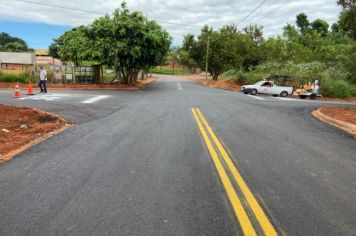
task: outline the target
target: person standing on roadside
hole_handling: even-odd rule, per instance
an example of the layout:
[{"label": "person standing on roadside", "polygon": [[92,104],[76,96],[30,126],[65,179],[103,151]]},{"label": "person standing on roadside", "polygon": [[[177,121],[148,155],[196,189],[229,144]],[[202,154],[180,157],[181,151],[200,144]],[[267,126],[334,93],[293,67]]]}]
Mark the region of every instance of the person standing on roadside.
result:
[{"label": "person standing on roadside", "polygon": [[40,87],[41,91],[41,93],[47,93],[47,88],[46,84],[47,80],[47,74],[46,70],[42,67],[40,67],[40,81],[38,85]]}]

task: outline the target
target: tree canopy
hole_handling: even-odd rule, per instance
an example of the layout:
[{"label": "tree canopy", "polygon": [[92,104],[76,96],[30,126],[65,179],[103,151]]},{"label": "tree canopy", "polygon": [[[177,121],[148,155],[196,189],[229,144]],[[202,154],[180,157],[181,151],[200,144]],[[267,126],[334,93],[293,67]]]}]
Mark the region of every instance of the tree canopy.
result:
[{"label": "tree canopy", "polygon": [[0,33],[0,51],[19,52],[23,52],[32,51],[32,49],[28,48],[27,43],[23,40],[17,37],[13,37],[8,34],[4,32]]},{"label": "tree canopy", "polygon": [[[346,81],[351,84],[356,84],[356,43],[355,39],[352,35],[352,28],[346,29],[342,22],[344,12],[353,8],[355,4],[355,0],[346,1],[338,0],[344,9],[340,16],[339,21],[330,27],[328,23],[322,19],[309,20],[305,13],[301,13],[296,16],[296,25],[288,24],[283,28],[283,34],[280,36],[264,38],[261,26],[251,25],[239,31],[234,25],[225,26],[217,30],[205,26],[197,36],[189,34],[184,37],[183,46],[179,51],[184,57],[183,64],[187,66],[196,65],[204,70],[205,66],[207,42],[208,37],[210,44],[208,57],[209,65],[209,72],[215,80],[224,72],[231,70],[249,74],[258,73],[263,73],[268,76],[267,72],[270,68],[270,76],[274,73],[285,73],[289,76],[300,79],[300,81],[312,80],[318,78],[325,78],[325,81],[342,80]],[[283,71],[282,68],[290,68]],[[281,70],[274,69],[279,67]]]},{"label": "tree canopy", "polygon": [[154,21],[150,21],[139,12],[130,12],[123,1],[121,8],[114,11],[112,15],[106,15],[95,20],[89,26],[81,26],[68,31],[63,35],[54,41],[50,48],[53,54],[57,54],[62,60],[69,61],[79,64],[85,61],[91,61],[100,65],[115,69],[125,83],[134,83],[140,70],[147,70],[162,63],[170,48],[171,38],[167,32],[159,25]]},{"label": "tree canopy", "polygon": [[343,10],[340,15],[339,19],[339,23],[342,29],[346,32],[355,40],[356,40],[356,1],[354,0],[338,0],[338,2],[337,3],[343,7]]}]

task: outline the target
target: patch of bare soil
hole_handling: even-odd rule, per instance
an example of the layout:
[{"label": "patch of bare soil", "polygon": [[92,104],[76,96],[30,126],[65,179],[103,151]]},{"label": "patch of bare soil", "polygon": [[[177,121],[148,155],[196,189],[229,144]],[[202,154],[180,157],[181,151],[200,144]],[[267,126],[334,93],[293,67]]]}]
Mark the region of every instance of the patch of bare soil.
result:
[{"label": "patch of bare soil", "polygon": [[[157,80],[156,78],[148,78],[144,80],[140,80],[135,83],[130,85],[117,83],[111,84],[57,84],[49,83],[48,82],[47,87],[49,90],[54,89],[63,89],[84,90],[117,90],[124,89],[122,90],[129,89],[141,89],[145,86]],[[17,83],[10,83],[0,82],[0,88],[5,89],[14,89],[16,84]],[[19,83],[19,85],[22,90],[26,90],[28,85],[26,84]],[[36,83],[34,83],[33,86],[34,89],[37,89],[38,87]]]},{"label": "patch of bare soil", "polygon": [[203,72],[202,74],[190,75],[184,77],[187,78],[194,82],[199,83],[200,83],[209,87],[223,89],[235,91],[240,91],[241,87],[237,80],[215,80],[217,81],[210,79],[206,80],[205,78],[205,74]]},{"label": "patch of bare soil", "polygon": [[344,99],[337,98],[333,98],[323,97],[322,98],[318,98],[318,100],[327,101],[335,101],[348,102],[352,102],[356,103],[356,97],[352,97]]},{"label": "patch of bare soil", "polygon": [[356,125],[356,108],[346,107],[324,107],[320,109],[320,113],[321,112],[327,116],[331,117],[332,118]]},{"label": "patch of bare soil", "polygon": [[0,104],[0,164],[11,159],[16,154],[45,138],[50,136],[57,131],[62,130],[68,126],[64,120],[52,114],[29,108],[9,106]]}]

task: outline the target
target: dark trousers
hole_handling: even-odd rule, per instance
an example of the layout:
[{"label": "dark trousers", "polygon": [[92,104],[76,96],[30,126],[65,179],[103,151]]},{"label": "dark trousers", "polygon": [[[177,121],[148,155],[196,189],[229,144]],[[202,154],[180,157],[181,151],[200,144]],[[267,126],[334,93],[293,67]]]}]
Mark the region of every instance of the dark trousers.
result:
[{"label": "dark trousers", "polygon": [[45,80],[40,80],[39,85],[38,83],[39,88],[40,86],[41,92],[43,92],[47,93],[47,89],[46,82]]}]

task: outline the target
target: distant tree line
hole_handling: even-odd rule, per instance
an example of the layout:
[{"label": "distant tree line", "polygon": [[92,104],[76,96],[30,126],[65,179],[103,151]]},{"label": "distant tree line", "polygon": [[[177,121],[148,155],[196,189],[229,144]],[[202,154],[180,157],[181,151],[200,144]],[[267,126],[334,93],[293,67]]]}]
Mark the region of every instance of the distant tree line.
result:
[{"label": "distant tree line", "polygon": [[1,32],[0,35],[0,51],[11,52],[24,52],[33,51],[33,49],[29,48],[26,42],[23,40],[17,37],[13,37],[8,34],[4,32]]},{"label": "distant tree line", "polygon": [[[227,74],[243,82],[250,79],[249,83],[262,76],[269,76],[275,74],[292,77],[300,83],[322,78],[325,86],[344,88],[349,91],[347,94],[356,96],[356,87],[354,86],[352,91],[348,89],[350,83],[356,85],[356,29],[355,0],[339,0],[338,3],[342,8],[338,21],[331,26],[323,19],[309,20],[307,15],[303,13],[296,15],[296,25],[289,24],[284,27],[282,36],[263,38],[263,26],[251,25],[239,31],[235,25],[228,25],[216,30],[207,26],[202,28],[200,34],[196,36],[191,34],[185,35],[182,46],[177,52],[177,57],[180,63],[191,68],[193,71],[197,68],[204,70],[207,57],[209,62],[208,71],[214,80]],[[206,51],[209,43],[209,52]]]},{"label": "distant tree line", "polygon": [[149,20],[139,12],[130,12],[126,6],[126,2],[122,2],[121,9],[116,9],[112,15],[106,15],[95,20],[90,25],[77,27],[71,30],[66,32],[61,36],[54,40],[53,44],[49,47],[50,54],[65,61],[71,61],[78,65],[86,61],[89,61],[108,68],[114,69],[123,82],[129,84],[135,82],[140,71],[146,71],[162,63],[170,48],[171,38],[169,34],[159,25],[154,21]]}]

